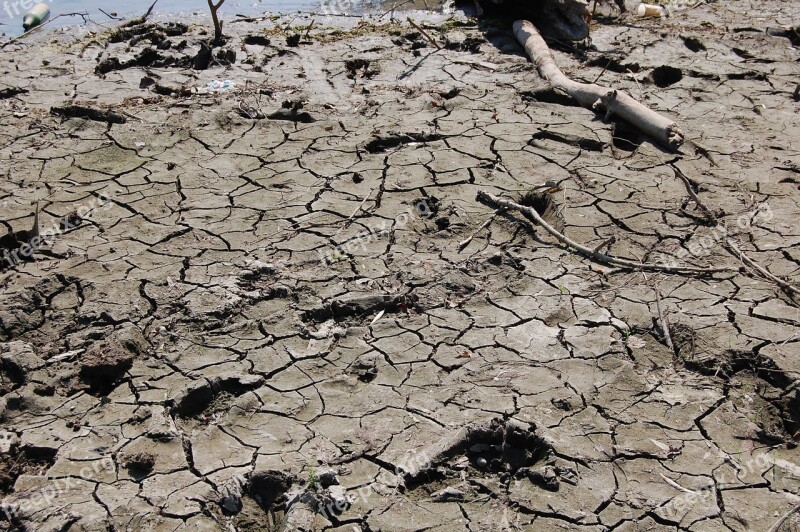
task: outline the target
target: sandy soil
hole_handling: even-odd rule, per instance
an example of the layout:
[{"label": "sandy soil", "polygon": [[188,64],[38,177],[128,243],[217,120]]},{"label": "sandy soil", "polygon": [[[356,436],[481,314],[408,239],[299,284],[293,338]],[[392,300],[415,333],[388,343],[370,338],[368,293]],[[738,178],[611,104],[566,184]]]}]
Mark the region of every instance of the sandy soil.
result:
[{"label": "sandy soil", "polygon": [[[203,70],[203,27],[151,26],[125,34],[41,35],[29,45],[8,46],[2,53],[1,219],[8,230],[29,230],[36,200],[48,241],[29,260],[0,271],[0,374],[2,526],[34,530],[693,530],[767,530],[800,503],[799,307],[789,294],[740,261],[724,244],[729,238],[751,258],[790,284],[800,281],[798,51],[788,39],[764,31],[797,20],[789,1],[711,2],[665,20],[621,19],[595,25],[591,47],[564,47],[555,56],[571,77],[620,87],[676,120],[693,142],[672,154],[548,91],[504,24],[445,21],[426,29],[443,47],[438,51],[408,25],[338,20],[345,30],[317,27],[306,34],[304,18],[229,23],[227,43]],[[729,272],[692,276],[619,269],[579,256],[514,212],[499,212],[475,199],[479,189],[518,200],[547,179],[561,184],[548,211],[570,238],[594,248],[615,236],[608,253],[633,260],[731,268]],[[718,225],[692,201],[672,164],[687,176]],[[207,89],[213,79],[234,82],[228,89]]]}]

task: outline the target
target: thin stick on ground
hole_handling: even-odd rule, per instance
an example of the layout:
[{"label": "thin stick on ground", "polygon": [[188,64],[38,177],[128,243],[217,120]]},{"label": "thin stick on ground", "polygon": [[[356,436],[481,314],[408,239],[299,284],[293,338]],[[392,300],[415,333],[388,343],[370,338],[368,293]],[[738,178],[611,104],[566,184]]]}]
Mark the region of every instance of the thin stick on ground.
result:
[{"label": "thin stick on ground", "polygon": [[730,268],[718,268],[710,267],[706,268],[662,265],[661,264],[645,263],[615,257],[597,252],[570,239],[552,227],[532,208],[521,205],[510,200],[493,195],[484,191],[479,191],[477,197],[479,201],[490,204],[496,208],[500,207],[510,210],[514,210],[527,215],[529,219],[535,222],[563,244],[575,250],[580,254],[599,262],[619,267],[644,271],[653,271],[669,273],[677,273],[697,275],[706,275],[714,273],[735,271]]},{"label": "thin stick on ground", "polygon": [[[779,278],[757,263],[745,254],[732,239],[725,237],[724,246],[737,257],[746,266],[751,268],[767,279],[775,283],[788,293],[795,295],[800,295],[800,288],[785,281]],[[716,224],[720,223],[713,211],[705,205],[695,192],[691,183],[687,176],[674,165],[671,165],[676,176],[682,180],[691,198],[706,215],[709,220]]]},{"label": "thin stick on ground", "polygon": [[661,296],[660,292],[657,288],[655,289],[657,310],[664,338],[667,346],[674,355],[676,352],[671,336],[669,323],[662,307]]},{"label": "thin stick on ground", "polygon": [[782,517],[768,532],[781,532],[785,530],[789,530],[794,529],[788,526],[795,522],[799,513],[800,515],[800,506],[794,508]]},{"label": "thin stick on ground", "polygon": [[410,17],[406,18],[410,24],[416,29],[438,50],[442,49],[440,45],[419,25]]},{"label": "thin stick on ground", "polygon": [[413,0],[406,0],[400,3],[393,3],[391,8],[378,16],[377,18],[380,19],[390,13],[390,21],[394,22],[394,14],[395,10],[408,4],[413,3]]},{"label": "thin stick on ground", "polygon": [[303,38],[306,40],[309,38],[310,31],[312,30],[315,24],[315,20],[312,20],[310,24],[308,26],[306,30],[305,34]]},{"label": "thin stick on ground", "polygon": [[466,239],[459,244],[458,249],[459,253],[464,250],[481,231],[487,228],[491,225],[498,215],[505,211],[505,209],[497,209],[483,224]]},{"label": "thin stick on ground", "polygon": [[697,194],[691,182],[688,178],[676,165],[672,164],[671,166],[676,176],[682,180],[689,195],[695,203],[704,213],[709,219],[716,223],[717,221],[714,214],[701,200]]},{"label": "thin stick on ground", "polygon": [[701,495],[696,492],[682,486],[673,480],[660,473],[659,473],[665,482],[674,488],[686,493],[696,496]]},{"label": "thin stick on ground", "polygon": [[366,195],[358,206],[355,210],[345,222],[344,227],[348,227],[354,221],[355,217],[362,209],[364,205],[375,190],[370,190],[370,192]]},{"label": "thin stick on ground", "polygon": [[539,32],[530,21],[519,20],[514,23],[513,28],[516,38],[523,46],[527,54],[535,64],[539,72],[554,89],[564,92],[577,101],[580,105],[593,110],[604,110],[607,119],[614,115],[627,122],[672,150],[676,150],[684,142],[684,134],[675,122],[663,116],[637,101],[625,92],[592,84],[576,82],[566,76],[557,65],[549,48]]},{"label": "thin stick on ground", "polygon": [[611,237],[605,240],[600,244],[596,247],[594,248],[593,252],[597,253],[601,251],[603,249],[607,247],[609,247],[616,242],[616,238],[615,236],[611,236]]},{"label": "thin stick on ground", "polygon": [[773,274],[749,257],[730,239],[726,239],[725,244],[742,262],[745,265],[755,270],[763,276],[776,284],[786,291],[796,296],[800,296],[800,288],[784,281]]},{"label": "thin stick on ground", "polygon": [[30,29],[22,34],[2,43],[0,48],[4,48],[19,41],[27,36],[39,31],[56,20],[63,17],[78,16],[82,17],[85,23],[92,21],[88,12],[75,12],[73,13],[64,13],[48,19],[42,23]]}]

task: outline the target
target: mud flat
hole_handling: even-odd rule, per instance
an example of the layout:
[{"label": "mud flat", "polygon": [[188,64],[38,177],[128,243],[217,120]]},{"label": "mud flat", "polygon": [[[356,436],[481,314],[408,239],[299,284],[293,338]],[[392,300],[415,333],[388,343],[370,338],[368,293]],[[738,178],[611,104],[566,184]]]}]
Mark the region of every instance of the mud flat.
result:
[{"label": "mud flat", "polygon": [[[592,48],[569,46],[554,51],[559,66],[573,79],[619,87],[679,123],[688,140],[678,152],[670,152],[551,93],[512,37],[510,25],[441,18],[424,25],[440,50],[410,25],[373,20],[304,18],[228,21],[225,46],[204,50],[209,28],[173,24],[73,36],[49,33],[4,49],[1,59],[0,218],[8,230],[29,230],[37,200],[45,245],[0,273],[0,481],[3,527],[36,530],[692,530],[768,530],[800,503],[800,397],[800,310],[791,289],[779,286],[734,252],[730,243],[789,287],[800,282],[799,56],[790,39],[765,32],[794,20],[788,1],[709,2],[666,19],[642,20],[628,16],[592,27]],[[728,270],[689,276],[618,268],[578,255],[515,210],[499,210],[476,199],[480,191],[545,208],[571,240],[627,260]],[[545,198],[527,193],[548,180],[560,188]]]}]

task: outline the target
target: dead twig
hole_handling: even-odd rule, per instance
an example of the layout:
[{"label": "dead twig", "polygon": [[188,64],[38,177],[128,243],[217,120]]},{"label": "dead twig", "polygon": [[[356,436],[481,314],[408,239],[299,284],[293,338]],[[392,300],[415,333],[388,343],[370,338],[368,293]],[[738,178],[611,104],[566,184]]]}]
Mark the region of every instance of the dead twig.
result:
[{"label": "dead twig", "polygon": [[505,209],[497,209],[483,224],[466,239],[459,244],[458,249],[459,253],[464,250],[481,231],[489,227],[493,222],[498,215],[505,211]]},{"label": "dead twig", "polygon": [[595,80],[592,82],[596,84],[602,76],[612,64],[612,60],[609,60],[606,65],[600,73],[595,79]]},{"label": "dead twig", "polygon": [[358,206],[355,210],[345,222],[344,229],[350,226],[354,220],[356,215],[360,212],[364,205],[372,194],[374,190],[370,190],[370,192],[366,195]]},{"label": "dead twig", "polygon": [[615,236],[611,236],[596,247],[595,247],[593,251],[594,253],[598,253],[603,249],[607,247],[609,247],[614,243],[616,242],[616,238]]},{"label": "dead twig", "polygon": [[[731,238],[725,238],[724,246],[737,257],[744,265],[749,267],[759,273],[760,275],[776,284],[789,294],[800,295],[800,288],[781,279],[770,272],[745,254]],[[676,175],[683,181],[688,192],[691,198],[706,215],[709,220],[717,225],[720,223],[715,214],[699,198],[694,190],[690,180],[675,165],[671,165]]]},{"label": "dead twig", "polygon": [[655,290],[656,298],[656,303],[662,331],[664,336],[664,339],[668,347],[673,354],[677,354],[671,336],[669,323],[662,307],[660,291],[656,288]]},{"label": "dead twig", "polygon": [[155,0],[147,10],[144,15],[132,19],[119,26],[120,28],[124,28],[138,25],[144,23],[148,18],[151,14],[158,0]]},{"label": "dead twig", "polygon": [[726,239],[725,244],[729,249],[732,252],[741,260],[743,264],[755,270],[763,276],[776,284],[786,291],[796,296],[800,296],[800,288],[784,281],[773,274],[750,258],[730,239]]},{"label": "dead twig", "polygon": [[539,225],[564,245],[572,248],[580,254],[599,262],[619,267],[645,271],[653,271],[669,273],[677,273],[699,275],[705,275],[722,272],[732,272],[731,268],[718,268],[710,267],[706,268],[660,265],[662,264],[644,263],[615,257],[597,252],[570,239],[552,227],[532,208],[524,206],[510,200],[493,195],[484,191],[478,191],[478,200],[496,207],[500,207],[510,210],[514,210],[524,214],[532,221]]},{"label": "dead twig", "polygon": [[84,23],[91,21],[88,12],[75,12],[71,13],[65,13],[49,19],[25,32],[24,33],[5,42],[0,45],[0,49],[4,48],[9,45],[14,43],[33,33],[38,31],[49,24],[62,17],[77,16],[83,17]]},{"label": "dead twig", "polygon": [[116,13],[109,13],[102,9],[103,8],[98,8],[98,10],[109,18],[115,20],[121,20],[120,17],[116,16]]},{"label": "dead twig", "polygon": [[800,506],[794,508],[786,514],[771,528],[770,528],[768,532],[782,532],[786,530],[791,530],[790,526],[796,526],[798,519],[798,515],[800,515]]},{"label": "dead twig", "polygon": [[407,17],[408,22],[416,29],[438,50],[442,49],[440,45],[419,25],[410,17]]},{"label": "dead twig", "polygon": [[397,2],[393,3],[391,8],[378,16],[377,18],[380,19],[389,14],[390,16],[390,21],[394,22],[394,14],[395,10],[408,4],[413,3],[413,0],[406,0],[398,4]]},{"label": "dead twig", "polygon": [[128,117],[132,118],[141,122],[144,122],[144,120],[138,116],[123,110],[119,110],[118,112]]},{"label": "dead twig", "polygon": [[693,495],[698,495],[698,493],[682,486],[673,480],[660,473],[659,473],[663,480],[668,484],[674,488],[685,493]]},{"label": "dead twig", "polygon": [[306,30],[305,34],[303,38],[304,40],[308,40],[310,33],[310,32],[313,28],[315,24],[315,20],[312,19],[311,23],[308,26]]},{"label": "dead twig", "polygon": [[677,177],[682,180],[689,195],[695,203],[704,213],[710,221],[717,222],[716,217],[712,211],[704,204],[697,194],[691,182],[688,178],[676,165],[672,164],[671,166],[676,176]]}]

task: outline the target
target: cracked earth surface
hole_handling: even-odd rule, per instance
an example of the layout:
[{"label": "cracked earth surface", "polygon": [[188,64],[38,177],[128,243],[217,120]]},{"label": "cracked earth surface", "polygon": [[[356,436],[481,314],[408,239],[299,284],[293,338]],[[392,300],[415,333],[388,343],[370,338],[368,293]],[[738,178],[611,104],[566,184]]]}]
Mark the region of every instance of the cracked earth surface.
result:
[{"label": "cracked earth surface", "polygon": [[[663,21],[627,20],[592,28],[593,50],[554,52],[568,76],[620,87],[676,120],[694,142],[671,154],[549,94],[505,26],[445,24],[427,31],[449,44],[437,52],[410,26],[352,27],[340,33],[318,28],[291,47],[273,21],[228,24],[228,52],[198,72],[179,65],[198,54],[201,27],[173,28],[157,49],[145,40],[51,35],[2,55],[3,90],[0,200],[7,229],[29,228],[34,201],[40,201],[42,228],[74,221],[29,261],[0,272],[0,326],[3,514],[0,526],[36,530],[312,529],[317,530],[767,530],[800,502],[798,359],[798,302],[728,252],[669,164],[679,167],[743,251],[774,274],[796,284],[800,261],[797,48],[763,29],[791,18],[788,2],[713,2]],[[733,268],[731,272],[692,277],[616,269],[579,257],[513,212],[501,213],[481,231],[495,210],[475,200],[479,189],[515,199],[548,179],[561,184],[555,198],[567,236],[592,248],[615,236],[608,253],[628,259]],[[49,113],[68,104],[115,111],[110,123]],[[230,90],[196,91],[214,79],[235,81]],[[671,349],[658,314],[657,290],[671,334]]]}]

